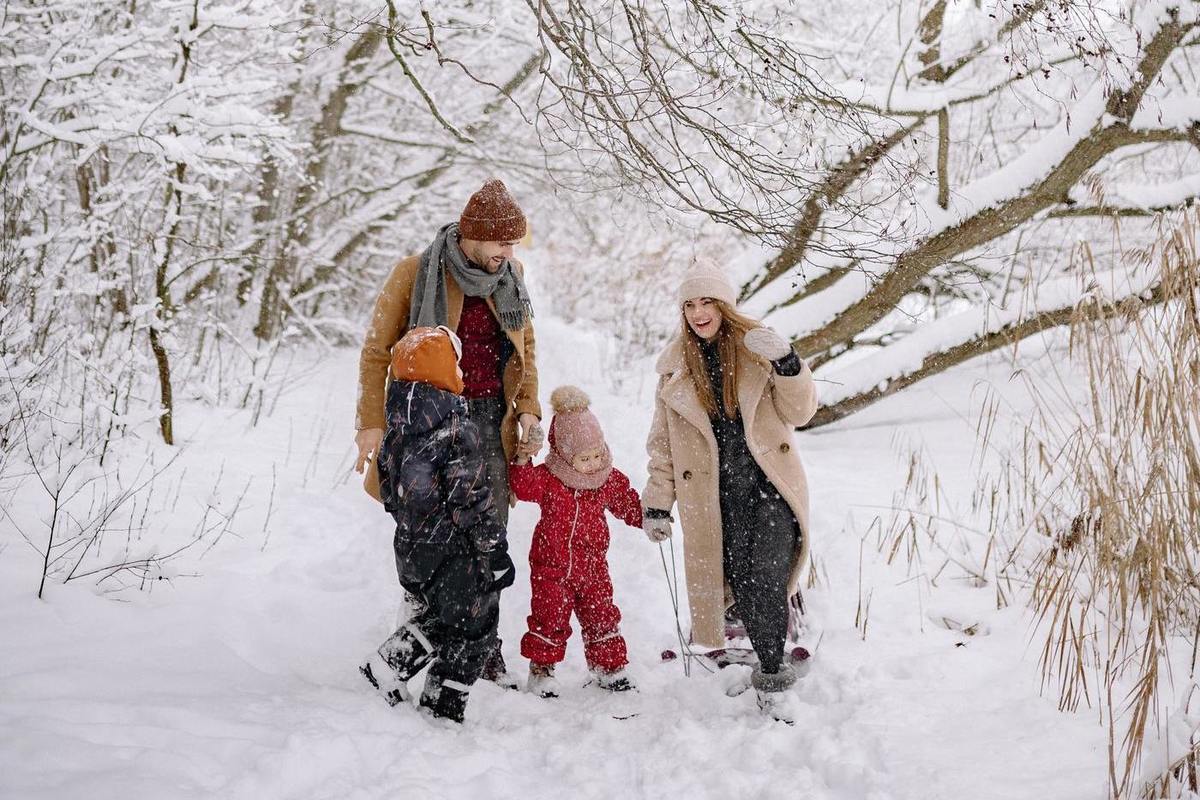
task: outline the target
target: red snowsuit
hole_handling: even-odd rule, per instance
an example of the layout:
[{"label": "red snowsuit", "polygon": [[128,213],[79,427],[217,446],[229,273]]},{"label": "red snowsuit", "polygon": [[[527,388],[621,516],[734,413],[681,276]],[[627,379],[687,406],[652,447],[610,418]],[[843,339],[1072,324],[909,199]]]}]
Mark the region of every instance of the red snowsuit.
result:
[{"label": "red snowsuit", "polygon": [[541,517],[534,530],[530,555],[532,593],[529,629],[521,641],[521,656],[543,665],[563,661],[567,639],[571,636],[570,615],[574,611],[580,623],[588,666],[612,672],[628,664],[626,644],[619,631],[620,612],[613,601],[613,590],[607,562],[609,531],[605,515],[606,509],[632,527],[642,527],[641,499],[624,474],[614,468],[605,484],[596,490],[571,490],[544,465],[511,465],[509,466],[510,486],[517,499],[540,504]]}]

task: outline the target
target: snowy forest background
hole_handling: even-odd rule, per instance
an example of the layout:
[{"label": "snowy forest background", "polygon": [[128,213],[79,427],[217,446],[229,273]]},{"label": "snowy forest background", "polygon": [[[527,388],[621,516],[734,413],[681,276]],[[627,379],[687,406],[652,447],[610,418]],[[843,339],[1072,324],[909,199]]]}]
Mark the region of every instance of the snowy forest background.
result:
[{"label": "snowy forest background", "polygon": [[[980,609],[1021,611],[1007,623],[1042,698],[1100,731],[1073,784],[1083,796],[1192,797],[1198,789],[1195,654],[1200,635],[1200,327],[1196,198],[1200,191],[1200,3],[1193,0],[616,0],[448,0],[444,2],[99,0],[88,4],[24,0],[0,5],[0,360],[0,562],[10,580],[10,635],[37,616],[26,600],[87,585],[86,604],[142,596],[153,582],[199,573],[198,558],[252,528],[265,552],[290,484],[307,486],[319,463],[345,471],[352,415],[313,415],[307,433],[287,427],[287,458],[308,459],[291,475],[236,448],[268,428],[297,383],[317,383],[321,364],[353,360],[375,292],[398,257],[420,251],[487,176],[502,176],[531,221],[526,248],[542,339],[594,344],[594,394],[643,398],[648,361],[680,324],[671,297],[680,274],[698,253],[727,264],[748,310],[791,338],[816,371],[823,404],[802,444],[834,430],[888,453],[890,432],[853,427],[888,400],[893,428],[922,417],[921,385],[951,380],[959,419],[953,475],[943,475],[920,443],[903,445],[902,470],[873,484],[885,507],[851,522],[832,510],[831,544],[816,546],[811,591],[855,597],[850,638],[867,642],[872,601],[862,565],[901,572],[932,599],[946,583],[976,599],[923,620],[968,640],[987,630]],[[1022,405],[980,384],[996,374],[1022,391]],[[14,755],[34,740],[8,725],[1,739]],[[241,433],[222,438],[202,432],[234,414]],[[639,464],[638,424],[630,423],[625,459]],[[179,515],[180,496],[197,498],[203,515]],[[903,786],[881,784],[876,796],[917,796]],[[838,586],[838,559],[859,578]]]}]

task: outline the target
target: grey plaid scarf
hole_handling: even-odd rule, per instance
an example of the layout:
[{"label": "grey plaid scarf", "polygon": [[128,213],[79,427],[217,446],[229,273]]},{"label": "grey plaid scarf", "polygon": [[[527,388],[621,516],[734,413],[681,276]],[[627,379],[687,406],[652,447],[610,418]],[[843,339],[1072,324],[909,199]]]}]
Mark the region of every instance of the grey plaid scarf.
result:
[{"label": "grey plaid scarf", "polygon": [[448,325],[447,295],[445,285],[445,273],[447,269],[466,296],[492,298],[501,326],[508,331],[521,330],[534,314],[525,284],[510,260],[506,261],[496,273],[491,273],[470,263],[462,251],[458,239],[458,223],[444,225],[421,256],[414,285],[408,327]]}]

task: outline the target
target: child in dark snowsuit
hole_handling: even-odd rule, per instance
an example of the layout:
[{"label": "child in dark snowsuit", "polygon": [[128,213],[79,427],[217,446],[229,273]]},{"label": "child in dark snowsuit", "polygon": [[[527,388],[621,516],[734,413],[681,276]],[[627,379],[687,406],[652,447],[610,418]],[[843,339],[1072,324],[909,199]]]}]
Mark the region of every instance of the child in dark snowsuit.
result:
[{"label": "child in dark snowsuit", "polygon": [[567,641],[571,634],[570,617],[573,610],[581,627],[588,666],[602,688],[621,692],[635,687],[626,671],[628,650],[619,629],[620,612],[613,600],[613,589],[607,563],[609,532],[605,516],[606,509],[632,527],[642,527],[641,501],[625,475],[615,468],[598,421],[588,409],[590,400],[580,389],[568,386],[554,390],[550,400],[555,413],[549,432],[550,451],[544,463],[535,467],[519,457],[510,468],[510,484],[516,499],[539,503],[542,515],[534,530],[530,556],[532,593],[529,629],[521,640],[521,654],[531,660],[528,690],[543,697],[555,697],[559,692],[553,676],[554,665],[563,660]]},{"label": "child in dark snowsuit", "polygon": [[392,377],[387,396],[387,432],[380,448],[378,465],[383,504],[395,520],[394,551],[399,580],[410,597],[411,617],[375,651],[359,670],[392,705],[408,700],[407,681],[432,661],[419,704],[432,715],[462,722],[470,686],[477,680],[496,641],[499,591],[513,582],[514,572],[503,527],[497,519],[481,453],[480,435],[460,395],[463,387],[458,338],[447,327],[411,329],[393,348]]}]

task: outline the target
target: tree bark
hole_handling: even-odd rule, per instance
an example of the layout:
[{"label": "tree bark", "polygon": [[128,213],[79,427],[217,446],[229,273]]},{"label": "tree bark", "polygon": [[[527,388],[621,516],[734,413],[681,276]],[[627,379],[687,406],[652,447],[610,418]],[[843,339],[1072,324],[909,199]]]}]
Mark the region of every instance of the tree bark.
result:
[{"label": "tree bark", "polygon": [[[162,409],[159,420],[161,433],[166,444],[173,445],[173,397],[170,362],[163,338],[174,309],[167,276],[180,226],[182,222],[183,202],[182,188],[187,169],[183,162],[177,162],[169,175],[164,208],[165,225],[162,254],[155,267],[155,318],[148,330],[149,343],[156,362]],[[186,82],[192,51],[192,38],[180,36],[179,70],[176,79],[177,86]],[[198,12],[199,0],[195,0],[188,31],[193,34],[199,26]],[[168,127],[173,136],[179,136],[178,128],[173,123]]]},{"label": "tree bark", "polygon": [[[746,284],[741,291],[740,300],[746,300],[785,274],[802,261],[828,207],[837,199],[844,195],[857,180],[911,134],[923,126],[929,115],[922,113],[888,136],[877,139],[863,146],[833,170],[806,202],[792,230],[789,244],[765,266],[762,277]],[[925,67],[917,77],[931,82],[943,83],[987,50],[987,43],[982,42],[948,66],[941,64],[940,42],[946,2],[937,0],[934,7],[922,19],[918,33],[926,48],[919,57]],[[851,263],[845,267],[831,271],[804,285],[782,305],[789,305],[823,290],[854,269],[855,265]],[[1037,0],[1015,9],[1013,17],[1000,28],[997,38],[1005,37],[1028,22],[1046,6],[1048,0]]]},{"label": "tree bark", "polygon": [[310,137],[312,156],[306,165],[304,178],[297,189],[281,238],[280,248],[271,259],[271,265],[264,282],[255,334],[260,341],[269,341],[277,334],[287,314],[283,297],[290,293],[282,285],[289,277],[294,276],[302,248],[309,240],[314,224],[307,210],[313,199],[324,187],[325,174],[350,98],[362,85],[362,68],[373,57],[384,36],[378,29],[371,29],[356,40],[346,53],[338,82],[322,107],[320,117],[313,127]]},{"label": "tree bark", "polygon": [[[870,142],[851,154],[842,162],[833,168],[817,190],[803,204],[801,213],[792,228],[789,243],[778,255],[767,264],[762,277],[742,288],[741,300],[749,298],[793,268],[802,261],[814,236],[819,232],[821,221],[827,207],[842,197],[858,179],[921,126],[924,122],[923,116],[885,136]],[[784,304],[790,304],[835,282],[838,278],[850,271],[850,266],[838,271],[833,271],[804,286]]]}]

